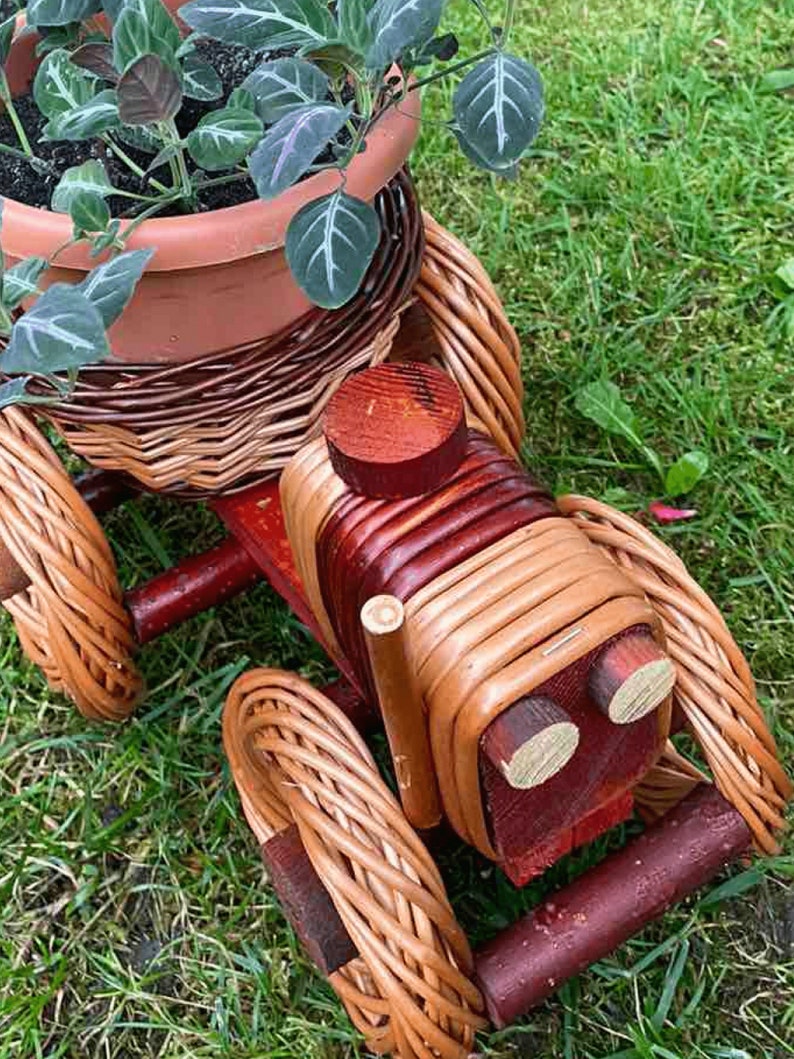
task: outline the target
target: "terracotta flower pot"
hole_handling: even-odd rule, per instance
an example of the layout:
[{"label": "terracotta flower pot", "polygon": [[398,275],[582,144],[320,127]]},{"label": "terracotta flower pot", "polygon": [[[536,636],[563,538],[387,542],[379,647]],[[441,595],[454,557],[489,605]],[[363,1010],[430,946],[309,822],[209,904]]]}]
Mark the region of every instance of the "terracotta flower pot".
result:
[{"label": "terracotta flower pot", "polygon": [[[293,215],[308,202],[339,187],[339,174],[328,170],[311,176],[269,202],[258,200],[201,214],[149,219],[141,224],[127,242],[128,249],[155,248],[155,253],[128,307],[109,333],[115,360],[140,363],[181,362],[259,341],[294,322],[312,306],[289,273],[283,249],[286,230]],[[367,141],[367,149],[356,157],[348,169],[347,191],[369,202],[405,163],[418,133],[419,92],[410,94],[400,109],[392,108],[376,124]],[[10,263],[30,255],[49,257],[72,236],[70,217],[5,198],[1,244]],[[26,93],[39,63],[34,53],[38,36],[28,28],[19,28],[6,69],[13,96]],[[95,263],[84,246],[75,246],[58,255],[57,266],[47,271],[45,283],[78,282]],[[185,0],[165,0],[168,7],[175,10]]]}]

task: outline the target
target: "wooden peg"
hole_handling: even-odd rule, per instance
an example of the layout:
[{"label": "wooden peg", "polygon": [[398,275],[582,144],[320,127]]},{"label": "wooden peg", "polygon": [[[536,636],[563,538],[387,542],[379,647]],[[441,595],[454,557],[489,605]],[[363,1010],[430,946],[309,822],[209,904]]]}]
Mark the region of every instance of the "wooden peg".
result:
[{"label": "wooden peg", "polygon": [[512,788],[523,790],[539,786],[566,766],[576,751],[580,736],[578,727],[554,700],[546,696],[531,696],[519,700],[492,722],[480,740],[480,750],[504,776]]},{"label": "wooden peg", "polygon": [[425,829],[438,825],[442,814],[421,696],[407,650],[404,610],[401,601],[394,596],[378,595],[367,601],[361,611],[361,619],[375,685],[393,760],[402,805],[408,820],[416,829]]},{"label": "wooden peg", "polygon": [[367,497],[398,499],[419,495],[436,489],[453,474],[465,456],[467,437],[463,400],[457,385],[440,369],[427,364],[406,362],[380,365],[348,378],[329,402],[324,427],[331,463],[335,471],[353,490]]},{"label": "wooden peg", "polygon": [[622,725],[634,723],[658,707],[672,692],[677,677],[673,663],[658,645],[649,632],[638,631],[627,635],[607,646],[595,662],[590,672],[588,685],[591,698],[613,723]]}]

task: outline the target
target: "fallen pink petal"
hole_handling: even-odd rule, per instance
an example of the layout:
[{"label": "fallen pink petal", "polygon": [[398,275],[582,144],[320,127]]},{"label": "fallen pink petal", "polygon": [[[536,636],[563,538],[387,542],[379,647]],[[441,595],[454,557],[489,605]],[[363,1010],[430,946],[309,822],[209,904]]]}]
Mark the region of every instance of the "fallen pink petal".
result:
[{"label": "fallen pink petal", "polygon": [[648,511],[658,523],[665,524],[692,519],[698,515],[697,509],[681,509],[672,507],[667,505],[662,501],[652,501],[648,506]]}]

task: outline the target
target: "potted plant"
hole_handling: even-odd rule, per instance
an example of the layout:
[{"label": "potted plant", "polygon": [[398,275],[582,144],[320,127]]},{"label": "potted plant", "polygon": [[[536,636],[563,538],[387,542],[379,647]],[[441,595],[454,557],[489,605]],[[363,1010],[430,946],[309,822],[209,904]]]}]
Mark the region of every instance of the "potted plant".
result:
[{"label": "potted plant", "polygon": [[[111,356],[123,362],[179,361],[254,343],[293,322],[313,304],[337,308],[356,293],[377,246],[381,230],[370,200],[404,163],[417,135],[420,87],[443,76],[459,76],[450,128],[474,164],[508,175],[537,133],[543,110],[541,81],[533,66],[506,51],[516,0],[508,0],[503,26],[493,25],[482,0],[471,0],[485,21],[489,45],[472,58],[457,59],[455,38],[437,34],[446,0],[192,0],[180,7],[175,0],[30,0],[25,17],[12,17],[0,26],[0,97],[6,109],[0,154],[6,194],[2,238],[8,263],[0,325],[10,342],[0,364],[5,373],[50,374]],[[117,283],[114,305],[127,308],[100,318],[110,332],[98,337],[96,316],[87,309],[97,340],[74,343],[65,365],[54,355],[55,316],[44,357],[41,336],[45,320],[68,300],[65,284],[71,284],[70,304]],[[11,314],[33,303],[34,320],[12,326]]]}]

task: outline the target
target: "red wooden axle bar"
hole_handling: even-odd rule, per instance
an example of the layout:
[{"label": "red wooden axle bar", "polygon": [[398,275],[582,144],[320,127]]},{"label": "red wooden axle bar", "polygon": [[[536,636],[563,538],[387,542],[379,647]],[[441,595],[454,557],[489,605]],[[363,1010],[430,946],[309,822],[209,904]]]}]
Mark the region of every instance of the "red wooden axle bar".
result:
[{"label": "red wooden axle bar", "polygon": [[476,953],[476,974],[491,1020],[498,1028],[514,1022],[596,961],[608,955],[671,906],[709,881],[720,869],[749,850],[752,838],[742,817],[712,785],[701,785],[653,826],[494,938]]},{"label": "red wooden axle bar", "polygon": [[227,601],[260,581],[262,576],[259,566],[244,547],[231,535],[218,545],[203,553],[189,557],[140,586],[125,593],[125,604],[132,618],[137,641],[142,645],[162,635],[172,627],[209,608]]}]

